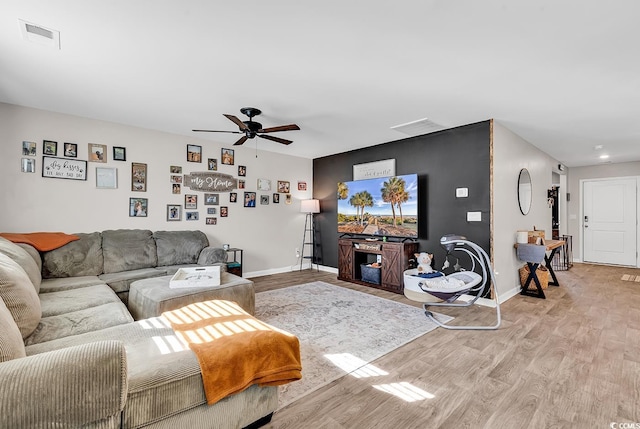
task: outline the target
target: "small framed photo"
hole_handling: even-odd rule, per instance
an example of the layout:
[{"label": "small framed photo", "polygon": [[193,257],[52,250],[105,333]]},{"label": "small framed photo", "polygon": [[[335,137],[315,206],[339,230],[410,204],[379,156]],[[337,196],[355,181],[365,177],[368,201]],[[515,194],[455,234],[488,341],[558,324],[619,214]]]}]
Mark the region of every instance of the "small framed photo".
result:
[{"label": "small framed photo", "polygon": [[290,192],[290,182],[288,181],[282,181],[278,180],[277,184],[279,193],[284,193],[286,194]]},{"label": "small framed photo", "polygon": [[197,209],[197,195],[193,194],[186,194],[185,197],[185,209]]},{"label": "small framed photo", "polygon": [[276,193],[273,193],[272,198],[274,204],[279,204],[280,200],[280,194]]},{"label": "small framed photo", "polygon": [[176,183],[181,184],[182,182],[182,175],[171,175],[170,178],[170,183]]},{"label": "small framed photo", "polygon": [[117,168],[107,167],[96,167],[96,188],[107,189],[117,189]]},{"label": "small framed photo", "polygon": [[208,170],[213,171],[217,171],[217,159],[209,158],[208,161]]},{"label": "small framed photo", "polygon": [[175,184],[172,184],[172,194],[180,194],[181,192],[181,184],[177,183],[173,183]]},{"label": "small framed photo", "polygon": [[220,217],[228,217],[228,207],[224,206],[220,208]]},{"label": "small framed photo", "polygon": [[207,213],[208,215],[212,215],[217,213],[217,211],[215,207],[209,207],[211,208],[207,208]]},{"label": "small framed photo", "polygon": [[167,206],[167,221],[180,221],[181,219],[181,213],[182,209],[181,205],[174,205],[170,204],[168,205]]},{"label": "small framed photo", "polygon": [[22,144],[22,155],[27,156],[36,156],[37,148],[36,149],[36,144],[35,142],[23,141]]},{"label": "small framed photo", "polygon": [[64,149],[64,156],[67,157],[73,157],[73,158],[77,157],[77,144],[73,143],[69,143],[65,142],[63,147]]},{"label": "small framed photo", "polygon": [[221,151],[221,163],[227,165],[234,165],[234,150],[232,149],[222,148]]},{"label": "small framed photo", "polygon": [[187,161],[190,162],[195,162],[200,163],[202,160],[202,147],[198,145],[187,144]]},{"label": "small framed photo", "polygon": [[271,189],[271,180],[267,179],[258,179],[257,183],[257,187],[259,191],[270,191]]},{"label": "small framed photo", "polygon": [[173,174],[182,174],[182,168],[181,166],[177,166],[174,165],[170,166],[170,173]]},{"label": "small framed photo", "polygon": [[238,176],[244,177],[245,175],[246,177],[246,166],[238,166]]},{"label": "small framed photo", "polygon": [[261,205],[268,205],[269,203],[269,196],[267,195],[261,195],[260,202]]},{"label": "small framed photo", "polygon": [[24,173],[35,173],[35,162],[36,160],[32,158],[22,158],[21,163],[21,171]]},{"label": "small framed photo", "polygon": [[113,160],[116,161],[126,161],[126,148],[124,147],[115,147],[114,145],[113,150]]},{"label": "small framed photo", "polygon": [[206,217],[206,224],[209,225],[216,225],[217,223],[217,218],[215,217]]},{"label": "small framed photo", "polygon": [[187,221],[194,221],[199,220],[199,212],[195,211],[196,212],[185,212],[185,217]]},{"label": "small framed photo", "polygon": [[129,205],[129,217],[147,217],[148,209],[148,198],[130,198]]},{"label": "small framed photo", "polygon": [[237,193],[233,192],[232,191],[229,195],[229,201],[232,203],[236,203],[237,201]]},{"label": "small framed photo", "polygon": [[93,162],[106,163],[107,161],[107,152],[106,154],[107,147],[106,145],[89,143],[88,146],[89,162]]},{"label": "small framed photo", "polygon": [[204,204],[207,205],[218,205],[219,203],[219,194],[217,194],[205,193],[204,196],[205,200]]},{"label": "small framed photo", "polygon": [[244,207],[255,207],[256,205],[256,193],[254,192],[244,192]]},{"label": "small framed photo", "polygon": [[285,204],[290,205],[292,202],[292,198],[291,194],[286,194],[285,197]]},{"label": "small framed photo", "polygon": [[299,181],[298,184],[298,190],[301,191],[306,191],[307,189],[307,183],[302,181]]},{"label": "small framed photo", "polygon": [[43,154],[46,155],[56,156],[57,154],[57,142],[53,141],[45,140],[43,142]]},{"label": "small framed photo", "polygon": [[132,186],[130,190],[140,192],[146,192],[147,188],[147,163],[132,163],[132,172],[131,176]]},{"label": "small framed photo", "polygon": [[245,189],[245,180],[238,180],[238,189]]}]

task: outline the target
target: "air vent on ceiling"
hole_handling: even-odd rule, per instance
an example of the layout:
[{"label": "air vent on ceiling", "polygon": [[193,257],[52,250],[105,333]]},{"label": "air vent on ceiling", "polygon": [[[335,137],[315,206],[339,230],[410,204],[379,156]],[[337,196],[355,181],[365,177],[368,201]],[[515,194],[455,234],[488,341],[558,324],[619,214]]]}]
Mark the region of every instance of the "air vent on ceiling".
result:
[{"label": "air vent on ceiling", "polygon": [[408,135],[413,136],[421,135],[430,133],[444,129],[445,127],[432,121],[427,118],[425,118],[403,124],[392,126],[391,129],[401,132]]},{"label": "air vent on ceiling", "polygon": [[21,31],[22,37],[25,40],[37,43],[54,48],[60,49],[60,32],[56,30],[51,29],[19,19],[19,23]]}]

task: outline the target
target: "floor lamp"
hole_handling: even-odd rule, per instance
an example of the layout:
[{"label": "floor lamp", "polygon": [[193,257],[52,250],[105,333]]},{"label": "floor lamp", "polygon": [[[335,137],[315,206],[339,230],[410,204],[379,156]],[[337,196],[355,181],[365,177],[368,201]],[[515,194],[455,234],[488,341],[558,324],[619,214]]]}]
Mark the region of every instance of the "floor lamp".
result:
[{"label": "floor lamp", "polygon": [[[313,222],[313,215],[320,212],[319,200],[315,199],[301,200],[301,212],[306,214],[304,231],[302,245],[302,252],[300,262],[300,271],[302,268],[304,259],[311,259],[311,269],[314,262],[315,246],[315,232]],[[305,250],[306,246],[311,246],[311,251],[309,256],[305,256]],[[318,264],[316,263],[318,271],[319,271]]]}]

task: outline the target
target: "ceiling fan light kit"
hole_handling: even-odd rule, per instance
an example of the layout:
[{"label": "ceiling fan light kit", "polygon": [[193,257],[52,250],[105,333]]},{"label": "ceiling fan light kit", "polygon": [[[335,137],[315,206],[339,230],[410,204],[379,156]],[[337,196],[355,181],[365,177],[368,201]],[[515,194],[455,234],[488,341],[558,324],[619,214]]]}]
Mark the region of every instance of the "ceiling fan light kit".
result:
[{"label": "ceiling fan light kit", "polygon": [[253,117],[257,116],[261,114],[261,110],[253,107],[244,107],[240,109],[240,112],[249,117],[249,121],[242,121],[234,115],[226,114],[223,115],[233,122],[239,127],[239,131],[204,130],[191,130],[195,132],[217,132],[226,133],[245,134],[233,145],[241,145],[246,142],[246,140],[255,138],[255,136],[287,145],[292,143],[292,141],[269,135],[266,133],[285,131],[300,130],[299,126],[295,124],[277,126],[263,129],[261,123],[253,121]]}]

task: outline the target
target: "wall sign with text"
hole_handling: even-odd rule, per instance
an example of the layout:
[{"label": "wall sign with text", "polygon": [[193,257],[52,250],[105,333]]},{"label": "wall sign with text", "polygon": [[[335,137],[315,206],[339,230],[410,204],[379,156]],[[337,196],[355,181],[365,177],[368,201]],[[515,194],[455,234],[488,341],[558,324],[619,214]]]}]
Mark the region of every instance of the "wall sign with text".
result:
[{"label": "wall sign with text", "polygon": [[230,175],[208,171],[206,172],[193,172],[184,176],[183,186],[188,187],[195,191],[207,191],[227,192],[237,188],[237,179]]},{"label": "wall sign with text", "polygon": [[43,156],[42,169],[42,177],[77,180],[87,180],[87,161],[81,160]]}]

